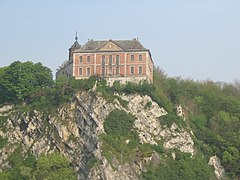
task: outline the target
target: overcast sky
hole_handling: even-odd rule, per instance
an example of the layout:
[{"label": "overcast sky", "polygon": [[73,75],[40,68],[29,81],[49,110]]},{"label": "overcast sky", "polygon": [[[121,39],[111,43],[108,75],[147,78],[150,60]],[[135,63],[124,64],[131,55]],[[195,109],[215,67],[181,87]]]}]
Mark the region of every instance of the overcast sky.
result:
[{"label": "overcast sky", "polygon": [[68,58],[68,49],[74,41],[75,32],[77,29],[80,44],[86,43],[88,39],[102,40],[111,39],[123,40],[138,37],[141,43],[151,51],[155,65],[160,67],[170,76],[180,76],[184,78],[189,78],[197,80],[203,80],[210,79],[216,81],[221,81],[232,82],[236,79],[240,79],[240,0],[81,0],[43,0],[39,1],[25,0],[0,0],[0,67],[10,65],[14,60],[40,62],[44,65],[50,67],[54,73],[56,69],[62,62]]}]

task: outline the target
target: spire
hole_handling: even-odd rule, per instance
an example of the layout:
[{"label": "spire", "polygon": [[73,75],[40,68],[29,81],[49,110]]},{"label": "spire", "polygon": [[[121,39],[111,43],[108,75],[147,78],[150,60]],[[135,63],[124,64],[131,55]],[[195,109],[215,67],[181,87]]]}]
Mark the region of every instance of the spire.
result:
[{"label": "spire", "polygon": [[76,42],[78,39],[77,32],[76,30],[75,38]]}]

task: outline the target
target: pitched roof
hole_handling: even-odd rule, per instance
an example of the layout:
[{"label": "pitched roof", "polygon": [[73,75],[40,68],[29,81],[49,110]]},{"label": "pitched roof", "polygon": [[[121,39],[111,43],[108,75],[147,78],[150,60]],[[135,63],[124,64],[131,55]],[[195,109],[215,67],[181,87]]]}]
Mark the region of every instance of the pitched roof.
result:
[{"label": "pitched roof", "polygon": [[77,39],[70,48],[71,49],[77,49],[81,48],[81,46],[78,42]]},{"label": "pitched roof", "polygon": [[121,48],[124,50],[122,51],[144,51],[149,50],[145,48],[137,39],[132,39],[134,40],[113,40],[97,41],[91,40],[86,43],[80,48],[74,51],[75,52],[91,52],[100,51],[99,49],[108,43],[111,42],[115,44]]}]

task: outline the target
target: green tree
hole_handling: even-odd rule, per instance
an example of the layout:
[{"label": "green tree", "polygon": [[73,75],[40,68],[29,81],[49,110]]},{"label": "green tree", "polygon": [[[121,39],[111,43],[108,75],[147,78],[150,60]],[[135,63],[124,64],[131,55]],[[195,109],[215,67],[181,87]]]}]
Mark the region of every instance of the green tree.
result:
[{"label": "green tree", "polygon": [[3,102],[17,102],[20,100],[24,100],[30,93],[32,91],[36,88],[44,88],[51,87],[53,83],[52,74],[51,70],[40,63],[34,64],[30,61],[22,63],[18,61],[17,61],[15,62],[14,62],[9,66],[0,71],[0,77],[1,75],[0,83],[1,97]]},{"label": "green tree", "polygon": [[116,109],[115,109],[108,115],[104,122],[104,130],[105,130],[107,134],[118,135],[127,135],[133,127],[133,125],[135,118],[133,115],[129,114],[124,111]]},{"label": "green tree", "polygon": [[225,166],[225,168],[229,171],[231,172],[229,174],[234,177],[236,177],[234,176],[240,177],[240,166],[239,168],[240,160],[240,153],[238,149],[234,147],[228,147],[228,148],[225,152],[224,150],[223,157],[223,162]]},{"label": "green tree", "polygon": [[69,179],[70,180],[77,179],[75,175],[73,170],[70,167],[70,165],[67,159],[61,155],[56,153],[52,153],[54,154],[41,155],[37,161],[36,170],[34,173],[34,174],[37,180],[38,179],[61,180]]}]

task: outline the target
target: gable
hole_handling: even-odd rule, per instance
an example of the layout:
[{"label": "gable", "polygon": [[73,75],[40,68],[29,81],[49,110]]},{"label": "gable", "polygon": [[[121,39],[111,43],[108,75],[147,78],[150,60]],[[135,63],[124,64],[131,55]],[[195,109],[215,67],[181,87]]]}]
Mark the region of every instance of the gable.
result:
[{"label": "gable", "polygon": [[112,42],[108,42],[97,50],[102,51],[123,51],[123,49],[114,43]]}]

